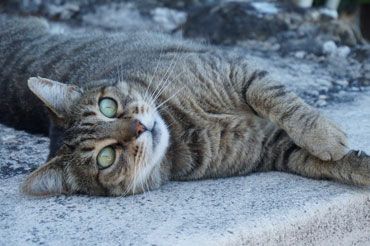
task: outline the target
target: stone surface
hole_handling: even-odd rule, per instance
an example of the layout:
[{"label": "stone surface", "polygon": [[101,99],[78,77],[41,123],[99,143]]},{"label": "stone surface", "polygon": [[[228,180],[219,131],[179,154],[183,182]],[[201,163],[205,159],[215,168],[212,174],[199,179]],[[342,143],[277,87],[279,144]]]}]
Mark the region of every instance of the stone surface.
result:
[{"label": "stone surface", "polygon": [[259,40],[266,40],[274,34],[283,32],[288,29],[288,26],[282,19],[274,17],[278,11],[273,4],[264,8],[253,3],[235,2],[221,4],[202,7],[191,13],[183,27],[185,37],[191,37],[204,38],[212,43],[234,44],[238,40],[250,39]]}]

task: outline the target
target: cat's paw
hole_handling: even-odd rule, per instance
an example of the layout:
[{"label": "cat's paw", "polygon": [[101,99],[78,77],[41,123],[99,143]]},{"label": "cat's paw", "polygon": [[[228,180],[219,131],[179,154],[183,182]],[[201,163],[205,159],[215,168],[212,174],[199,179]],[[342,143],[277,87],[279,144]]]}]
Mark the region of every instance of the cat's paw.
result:
[{"label": "cat's paw", "polygon": [[303,144],[302,148],[303,147],[313,155],[324,161],[336,161],[341,159],[349,152],[349,148],[347,146],[347,137],[345,133],[336,125],[325,118],[320,116],[317,120],[312,128],[304,132],[301,140]]},{"label": "cat's paw", "polygon": [[[351,184],[365,186],[370,186],[370,156],[365,153],[366,152],[360,151],[356,151],[352,150],[342,159],[337,163],[340,164],[338,169],[341,171],[341,174],[336,178],[341,181]],[[346,177],[350,177],[347,180]]]}]

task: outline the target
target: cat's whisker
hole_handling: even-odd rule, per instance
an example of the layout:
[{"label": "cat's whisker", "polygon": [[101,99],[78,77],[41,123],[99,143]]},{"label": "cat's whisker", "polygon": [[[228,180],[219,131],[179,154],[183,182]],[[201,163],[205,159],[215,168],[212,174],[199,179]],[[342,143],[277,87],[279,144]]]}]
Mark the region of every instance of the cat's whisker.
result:
[{"label": "cat's whisker", "polygon": [[[157,100],[163,93],[171,84],[170,82],[173,80],[168,80],[169,79],[169,75],[168,75],[166,80],[165,83],[166,85],[163,89],[163,86],[159,93],[157,93],[157,94],[153,99],[153,101]],[[177,75],[174,77],[174,80],[178,80],[178,77],[182,75],[185,72],[183,71],[181,72]]]},{"label": "cat's whisker", "polygon": [[158,110],[158,112],[162,112],[167,110],[165,109],[168,109],[169,105],[168,104],[166,105],[162,105],[162,107],[158,109],[157,107],[158,106],[154,106],[156,110]]},{"label": "cat's whisker", "polygon": [[[159,83],[156,89],[152,94],[153,98],[154,96],[155,98],[158,93],[158,90],[161,90],[161,87],[162,89],[165,83],[164,82],[165,77],[167,79],[169,76],[170,72],[172,72],[178,61],[180,57],[180,56],[178,53],[178,51],[172,59],[168,68],[163,76],[162,80]],[[179,49],[179,47],[177,47],[177,52]]]},{"label": "cat's whisker", "polygon": [[135,157],[134,158],[134,168],[133,183],[133,195],[134,195],[136,190],[137,176],[137,172],[138,158],[139,160],[138,156],[138,152],[139,154],[141,150],[141,145],[139,145],[138,148],[138,150]]},{"label": "cat's whisker", "polygon": [[[151,195],[150,192],[149,177],[147,177],[144,181],[143,188],[143,192],[145,196],[148,196],[149,200]],[[145,165],[148,165],[148,158],[146,158],[145,161]],[[146,151],[149,147],[147,145]],[[146,192],[147,191],[149,192]]]},{"label": "cat's whisker", "polygon": [[[143,145],[143,151],[141,153],[141,160],[139,164],[141,170],[145,165],[146,167],[147,163],[147,161],[146,163],[144,156],[145,158],[146,149],[147,151],[147,147],[144,142]],[[142,177],[140,180],[141,189],[143,193],[145,193],[144,184],[144,180]]]},{"label": "cat's whisker", "polygon": [[[141,155],[143,147],[143,144],[141,144],[140,147],[141,147],[139,151],[138,150],[137,158],[137,162],[135,164],[135,169],[136,167],[139,171],[139,173],[141,169],[142,170],[140,163],[141,163]],[[135,182],[135,187],[137,184],[137,182]],[[139,179],[139,180],[141,184],[141,179]],[[137,176],[137,175],[138,174],[134,175]],[[140,176],[140,173],[139,174]]]},{"label": "cat's whisker", "polygon": [[[155,102],[171,84],[172,83],[167,83],[166,87],[164,88],[163,89],[156,97],[152,99],[154,101],[154,105],[155,105]],[[186,71],[181,71],[180,73],[176,75],[173,79],[174,80],[178,80],[179,77],[183,75],[182,74]],[[158,108],[158,106],[156,106],[154,107]],[[172,80],[168,81],[171,82]],[[181,89],[183,89],[182,87]]]},{"label": "cat's whisker", "polygon": [[180,92],[185,88],[185,87],[186,86],[182,87],[176,92],[171,96],[164,101],[158,105],[156,107],[157,110],[159,110],[161,106],[168,102],[173,98]]},{"label": "cat's whisker", "polygon": [[[126,194],[127,194],[131,193],[133,186],[134,182],[135,170],[134,172],[134,176],[132,176],[130,177],[130,181],[126,189]],[[131,163],[133,163],[131,162],[135,160],[133,160],[130,158],[129,162]]]},{"label": "cat's whisker", "polygon": [[[171,85],[171,80],[169,80],[170,76],[178,62],[182,56],[183,55],[177,55],[175,63],[172,64],[168,67],[171,69],[169,73],[163,77],[165,78],[165,79],[163,83],[161,88],[156,95],[153,95],[154,99],[153,99],[154,101],[158,99],[158,98],[165,90],[166,89]],[[182,73],[181,71],[180,75]],[[174,77],[177,78],[177,77],[178,76]]]},{"label": "cat's whisker", "polygon": [[154,71],[151,79],[148,85],[144,95],[144,99],[147,99],[149,89],[151,85],[154,80],[156,74],[159,67],[160,62],[163,51],[163,47],[162,46],[160,52],[156,67]]},{"label": "cat's whisker", "polygon": [[[141,150],[138,155],[138,160],[137,167],[138,165],[139,175],[140,177],[141,175],[140,171],[141,172],[142,172],[144,165],[143,166],[144,162],[144,160],[143,162],[145,155],[145,143],[142,143],[141,146]],[[141,189],[143,189],[143,180],[141,176],[140,179],[139,178]]]}]

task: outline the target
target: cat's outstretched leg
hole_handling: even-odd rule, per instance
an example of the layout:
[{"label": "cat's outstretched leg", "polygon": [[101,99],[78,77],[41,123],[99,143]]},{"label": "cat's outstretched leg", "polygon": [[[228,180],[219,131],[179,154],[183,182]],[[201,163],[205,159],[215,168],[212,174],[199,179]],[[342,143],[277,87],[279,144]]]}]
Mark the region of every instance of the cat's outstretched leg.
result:
[{"label": "cat's outstretched leg", "polygon": [[264,141],[262,157],[256,171],[265,171],[274,170],[288,172],[315,179],[328,179],[337,181],[343,183],[357,185],[370,185],[370,156],[364,153],[365,152],[350,150],[342,159],[335,161],[324,161],[314,156],[304,149],[296,145],[286,133],[284,130],[276,128],[271,131],[271,135]]},{"label": "cat's outstretched leg", "polygon": [[286,131],[297,145],[307,150],[308,152],[324,161],[335,160],[339,160],[348,152],[346,134],[335,124],[324,117],[317,111],[308,105],[294,93],[288,90],[282,85],[270,78],[265,71],[256,71],[243,79],[243,93],[247,102],[259,116],[267,118]]}]

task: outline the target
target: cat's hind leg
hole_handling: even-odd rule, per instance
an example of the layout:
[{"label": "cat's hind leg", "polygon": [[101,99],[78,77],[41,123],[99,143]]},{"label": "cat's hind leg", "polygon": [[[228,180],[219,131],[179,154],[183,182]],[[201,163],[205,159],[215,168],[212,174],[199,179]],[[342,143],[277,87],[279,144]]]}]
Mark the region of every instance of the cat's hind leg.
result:
[{"label": "cat's hind leg", "polygon": [[317,179],[328,179],[348,184],[359,185],[370,185],[370,156],[364,153],[365,152],[350,150],[342,159],[335,161],[324,161],[316,157],[304,149],[294,143],[284,130],[276,128],[265,140],[263,143],[263,148],[262,157],[256,171],[266,171],[273,170],[287,172],[297,174],[306,177]]}]

